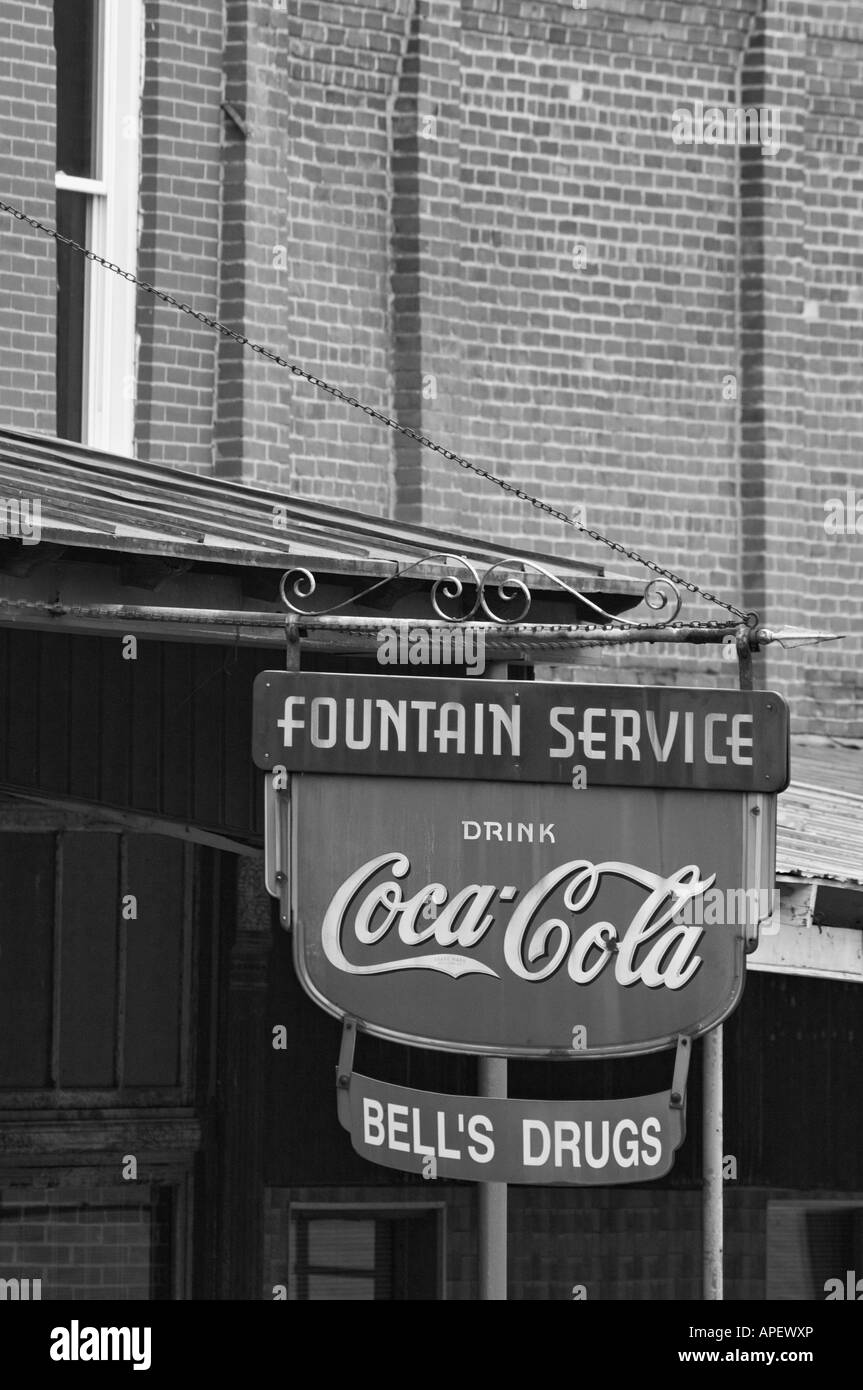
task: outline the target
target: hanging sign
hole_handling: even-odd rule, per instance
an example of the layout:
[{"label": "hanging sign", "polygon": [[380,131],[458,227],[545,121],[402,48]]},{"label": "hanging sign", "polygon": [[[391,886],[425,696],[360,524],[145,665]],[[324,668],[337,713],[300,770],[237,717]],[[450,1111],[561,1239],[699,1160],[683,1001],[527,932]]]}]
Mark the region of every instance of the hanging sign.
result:
[{"label": "hanging sign", "polygon": [[534,1101],[457,1096],[419,1091],[379,1081],[352,1071],[357,1024],[346,1019],[337,1074],[339,1121],[350,1132],[355,1152],[375,1164],[432,1178],[524,1184],[599,1186],[655,1180],[668,1174],[685,1136],[686,1087],[691,1048],[689,1038],[678,1038],[671,1091],[636,1098],[607,1100]]},{"label": "hanging sign", "polygon": [[[381,680],[267,672],[256,683],[255,754],[259,766],[292,771],[290,792],[276,793],[291,822],[289,868],[278,876],[294,933],[295,968],[310,997],[336,1016],[356,1018],[371,1034],[466,1053],[563,1057],[638,1053],[669,1047],[679,1034],[697,1036],[724,1020],[742,996],[745,952],[757,938],[757,922],[769,914],[773,880],[775,798],[760,791],[786,785],[786,707],[776,695],[740,693],[387,678],[387,747],[370,752],[374,735],[374,690]],[[548,776],[550,711],[573,709],[569,729],[584,734],[587,711],[605,709],[608,761],[589,762],[586,780]],[[479,698],[504,710],[484,726],[482,753],[437,746],[451,705],[467,712]],[[392,770],[414,735],[406,705],[422,705],[425,731],[414,752],[423,772],[410,778]],[[692,762],[670,760],[679,727],[692,728]],[[461,773],[440,777],[441,759],[462,759]],[[617,722],[633,741],[616,741]]]},{"label": "hanging sign", "polygon": [[253,752],[257,766],[268,771],[280,765],[293,771],[397,777],[471,779],[572,784],[576,767],[581,767],[587,785],[776,792],[787,786],[788,717],[783,699],[767,692],[488,681],[443,678],[377,677],[266,671],[255,682]]},{"label": "hanging sign", "polygon": [[376,1164],[434,1178],[544,1185],[566,1184],[607,1186],[618,1183],[639,1183],[664,1177],[673,1167],[674,1155],[684,1140],[684,1108],[672,1105],[669,1092],[622,1100],[534,1101],[453,1096],[412,1090],[353,1074],[349,1089],[348,1128],[356,1153]]}]

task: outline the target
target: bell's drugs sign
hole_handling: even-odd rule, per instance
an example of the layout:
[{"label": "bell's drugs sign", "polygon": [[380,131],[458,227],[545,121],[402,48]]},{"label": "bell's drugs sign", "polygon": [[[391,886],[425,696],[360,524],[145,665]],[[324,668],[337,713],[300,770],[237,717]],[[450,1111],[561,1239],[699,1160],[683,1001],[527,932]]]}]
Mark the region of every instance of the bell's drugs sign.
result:
[{"label": "bell's drugs sign", "polygon": [[[291,848],[288,887],[297,972],[310,996],[331,1013],[360,1020],[367,1031],[397,1040],[462,1052],[533,1056],[615,1055],[667,1048],[679,1034],[696,1036],[724,1020],[743,993],[745,950],[758,933],[751,909],[774,885],[774,792],[787,782],[787,714],[782,700],[772,694],[265,673],[256,685],[255,758],[259,767],[290,771]],[[565,747],[567,763],[587,766],[587,780],[559,777],[554,752]],[[713,912],[699,911],[709,893]]]},{"label": "bell's drugs sign", "polygon": [[640,1182],[664,1177],[671,1169],[685,1132],[684,1097],[667,1092],[623,1100],[533,1101],[452,1096],[407,1089],[354,1073],[339,1098],[339,1121],[350,1131],[355,1152],[378,1165],[445,1179],[551,1185],[560,1184],[599,1185]]}]

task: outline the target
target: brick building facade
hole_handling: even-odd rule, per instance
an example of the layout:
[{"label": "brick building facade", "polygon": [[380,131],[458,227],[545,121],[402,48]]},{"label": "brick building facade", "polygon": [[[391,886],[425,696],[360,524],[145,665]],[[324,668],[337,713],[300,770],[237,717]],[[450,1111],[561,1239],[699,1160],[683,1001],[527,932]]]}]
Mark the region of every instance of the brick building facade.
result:
[{"label": "brick building facade", "polygon": [[[751,0],[727,5],[496,0],[384,0],[380,3],[145,3],[138,270],[142,276],[565,510],[584,504],[588,523],[773,621],[843,631],[861,566],[858,534],[825,534],[825,503],[860,478],[858,218],[860,6]],[[134,439],[139,456],[436,526],[463,528],[602,561],[602,548],[326,396],[144,295],[139,297]],[[4,109],[15,134],[2,157],[6,198],[53,223],[54,123],[51,3],[10,5],[3,20]],[[4,405],[10,424],[53,430],[54,252],[50,242],[7,223],[2,240],[14,286],[2,351]],[[858,642],[765,657],[764,678],[793,697],[797,729],[861,737]],[[779,150],[673,143],[672,111],[694,101],[772,105],[782,113]],[[660,663],[666,679],[715,678],[703,658],[612,659],[635,678]]]}]

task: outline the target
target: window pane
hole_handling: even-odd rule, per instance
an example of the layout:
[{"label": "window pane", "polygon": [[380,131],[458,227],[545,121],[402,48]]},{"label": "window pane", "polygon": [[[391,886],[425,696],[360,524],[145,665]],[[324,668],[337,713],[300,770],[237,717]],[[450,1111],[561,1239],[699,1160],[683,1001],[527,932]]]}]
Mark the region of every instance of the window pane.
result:
[{"label": "window pane", "polygon": [[374,1277],[351,1278],[335,1275],[325,1275],[309,1274],[307,1297],[308,1301],[375,1301]]},{"label": "window pane", "polygon": [[66,174],[94,178],[97,173],[93,156],[93,110],[95,86],[94,62],[97,0],[54,0],[54,42],[56,54],[57,88],[56,168]]},{"label": "window pane", "polygon": [[344,1269],[361,1269],[370,1272],[374,1270],[375,1254],[375,1226],[373,1221],[317,1219],[309,1224],[308,1241],[308,1260],[310,1267],[321,1266],[338,1266]]},{"label": "window pane", "polygon": [[299,1300],[433,1300],[439,1298],[438,1221],[435,1211],[367,1212],[356,1209],[337,1216],[296,1214],[295,1262],[296,1296]]},{"label": "window pane", "polygon": [[[80,255],[57,242],[57,338],[56,361],[57,433],[60,438],[80,441],[82,436],[84,365],[85,259]],[[59,232],[80,244],[86,244],[87,200],[86,195],[57,190],[57,224]]]}]

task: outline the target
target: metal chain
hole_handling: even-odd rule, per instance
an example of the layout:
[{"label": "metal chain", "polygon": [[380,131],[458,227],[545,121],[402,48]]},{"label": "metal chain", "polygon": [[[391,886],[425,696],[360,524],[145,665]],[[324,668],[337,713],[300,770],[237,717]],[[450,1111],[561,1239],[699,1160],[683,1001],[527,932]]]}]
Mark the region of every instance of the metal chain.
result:
[{"label": "metal chain", "polygon": [[[644,557],[638,552],[586,526],[575,517],[556,508],[378,410],[361,402],[335,386],[317,377],[217,320],[170,295],[4,201],[0,201],[0,209],[82,255],[181,312],[303,379],[313,386],[428,449],[552,517],[574,528],[615,552],[732,614],[750,627],[757,626],[759,615],[742,611],[711,592]],[[685,626],[710,629],[727,626],[727,621],[672,623],[667,626]],[[655,627],[651,622],[629,625],[644,628]]]}]

